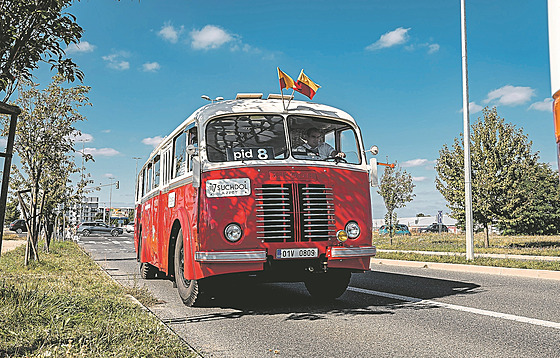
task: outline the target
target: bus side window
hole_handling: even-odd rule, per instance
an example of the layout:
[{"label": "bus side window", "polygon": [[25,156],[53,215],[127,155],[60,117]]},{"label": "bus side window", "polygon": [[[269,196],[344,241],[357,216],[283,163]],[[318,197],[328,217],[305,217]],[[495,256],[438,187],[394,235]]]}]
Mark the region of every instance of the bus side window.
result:
[{"label": "bus side window", "polygon": [[152,186],[152,163],[151,163],[147,165],[145,177],[146,181],[146,192],[148,192],[151,190]]},{"label": "bus side window", "polygon": [[[188,132],[188,141],[187,145],[194,145],[197,149],[198,147],[197,127],[192,127]],[[192,156],[189,156],[188,161],[188,172],[193,172]]]},{"label": "bus side window", "polygon": [[137,179],[137,200],[141,200],[144,194],[144,179],[143,170],[142,170],[139,175]]},{"label": "bus side window", "polygon": [[174,140],[174,172],[173,179],[183,175],[185,173],[186,161],[186,132],[182,132],[181,134],[177,136]]},{"label": "bus side window", "polygon": [[152,188],[156,188],[159,187],[160,181],[160,157],[158,154],[154,159],[153,170],[153,174],[154,178],[153,179],[153,183]]}]

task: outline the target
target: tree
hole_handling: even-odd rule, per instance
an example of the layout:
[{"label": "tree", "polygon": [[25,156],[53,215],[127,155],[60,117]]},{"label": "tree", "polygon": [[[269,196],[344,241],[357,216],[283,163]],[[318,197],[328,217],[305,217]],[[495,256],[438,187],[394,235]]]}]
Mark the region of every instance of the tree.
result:
[{"label": "tree", "polygon": [[[514,223],[519,222],[520,217],[528,215],[520,213],[520,210],[526,210],[537,201],[554,201],[558,199],[542,197],[531,201],[531,188],[538,184],[540,179],[550,174],[538,161],[538,154],[531,151],[532,144],[522,130],[500,118],[495,107],[490,109],[488,107],[483,109],[483,119],[479,118],[471,127],[471,176],[474,222],[483,227],[486,233],[485,246],[489,246],[489,225],[496,224],[501,227],[522,228]],[[464,225],[465,212],[464,173],[464,156],[463,141],[455,138],[451,149],[444,145],[436,162],[436,187],[448,202],[447,206],[451,209],[451,215]],[[559,192],[557,188],[553,192]]]},{"label": "tree", "polygon": [[83,29],[76,23],[76,19],[73,15],[61,12],[75,2],[71,0],[0,0],[0,92],[6,93],[4,100],[5,102],[15,90],[18,80],[31,81],[31,70],[38,68],[38,62],[46,62],[68,81],[72,81],[76,78],[83,80],[83,74],[71,59],[65,57],[65,52],[61,46],[78,43],[82,35]]},{"label": "tree", "polygon": [[400,168],[386,167],[380,182],[378,193],[383,197],[387,212],[385,218],[385,223],[390,227],[390,244],[392,244],[392,239],[397,221],[396,209],[404,207],[406,203],[411,201],[415,195],[413,193],[414,185],[410,174]]},{"label": "tree", "polygon": [[20,212],[18,208],[18,201],[13,199],[12,199],[7,202],[6,206],[6,210],[4,222],[6,224],[8,224],[20,218],[21,213]]},{"label": "tree", "polygon": [[[81,193],[72,193],[69,188],[70,175],[78,171],[73,159],[73,142],[72,135],[76,133],[74,124],[85,119],[78,111],[81,106],[90,105],[87,95],[90,88],[82,85],[68,88],[64,88],[60,86],[64,79],[60,76],[55,76],[52,83],[41,92],[34,83],[27,89],[19,88],[18,106],[22,109],[16,131],[16,142],[14,148],[21,160],[21,170],[14,168],[14,177],[11,183],[12,189],[31,189],[30,215],[32,219],[30,233],[35,246],[42,223],[47,230],[47,246],[51,235],[55,217],[54,210],[59,203],[65,203],[66,207],[70,206],[68,202]],[[44,195],[43,213],[39,212],[40,204],[38,199]],[[85,183],[79,183],[78,191],[82,190]]]}]

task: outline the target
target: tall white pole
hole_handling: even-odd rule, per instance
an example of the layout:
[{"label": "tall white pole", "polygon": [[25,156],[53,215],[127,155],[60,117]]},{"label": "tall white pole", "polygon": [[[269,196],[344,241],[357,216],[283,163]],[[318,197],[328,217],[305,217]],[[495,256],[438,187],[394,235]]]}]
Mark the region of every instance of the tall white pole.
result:
[{"label": "tall white pole", "polygon": [[464,148],[464,161],[465,183],[465,218],[466,240],[466,256],[467,260],[474,260],[474,254],[473,225],[472,202],[471,164],[470,145],[469,101],[468,92],[467,50],[465,0],[461,0],[461,28],[462,50],[462,72],[463,96]]}]

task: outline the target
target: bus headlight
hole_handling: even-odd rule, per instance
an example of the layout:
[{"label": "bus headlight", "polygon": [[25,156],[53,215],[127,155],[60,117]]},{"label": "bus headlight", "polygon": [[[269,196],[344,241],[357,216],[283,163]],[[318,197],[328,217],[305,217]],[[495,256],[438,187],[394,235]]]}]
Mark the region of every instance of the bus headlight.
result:
[{"label": "bus headlight", "polygon": [[236,223],[231,223],[226,226],[224,233],[225,237],[228,241],[232,242],[236,242],[240,240],[242,236],[243,233],[241,227]]},{"label": "bus headlight", "polygon": [[336,237],[339,242],[344,242],[348,239],[348,235],[345,230],[340,230],[336,233]]},{"label": "bus headlight", "polygon": [[360,228],[357,222],[353,221],[351,221],[347,223],[345,227],[345,231],[347,232],[348,236],[350,239],[354,239],[358,237],[360,234]]}]

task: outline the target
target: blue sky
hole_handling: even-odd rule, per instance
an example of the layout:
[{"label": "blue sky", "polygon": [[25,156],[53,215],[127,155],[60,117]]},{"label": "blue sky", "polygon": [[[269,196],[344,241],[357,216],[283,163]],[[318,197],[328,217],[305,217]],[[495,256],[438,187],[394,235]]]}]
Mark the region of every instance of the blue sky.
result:
[{"label": "blue sky", "polygon": [[[378,160],[398,163],[413,176],[416,185],[414,201],[398,211],[399,217],[414,216],[420,212],[433,215],[439,210],[448,211],[444,200],[435,188],[434,163],[443,144],[450,144],[463,129],[461,70],[460,1],[443,0],[291,1],[226,1],[84,0],[69,9],[85,31],[79,48],[70,47],[67,52],[85,73],[84,84],[91,86],[90,98],[93,106],[82,111],[88,120],[78,126],[90,141],[84,144],[97,160],[86,165],[95,183],[108,184],[110,176],[120,181],[120,189],[112,192],[112,206],[132,206],[136,158],[140,167],[159,139],[170,132],[196,109],[207,103],[200,96],[232,98],[240,92],[279,93],[276,66],[296,79],[302,67],[310,78],[322,86],[313,100],[348,111],[361,126],[366,147],[376,144],[380,149]],[[525,131],[542,160],[556,168],[556,151],[551,110],[546,0],[467,0],[468,51],[471,111],[471,123],[480,117],[483,105],[498,106],[498,114]],[[374,194],[374,217],[381,218],[385,212],[381,196]],[[44,69],[36,73],[38,83],[47,84],[50,73]],[[109,203],[109,188],[96,193],[104,205]],[[296,93],[296,99],[307,99]]]}]

